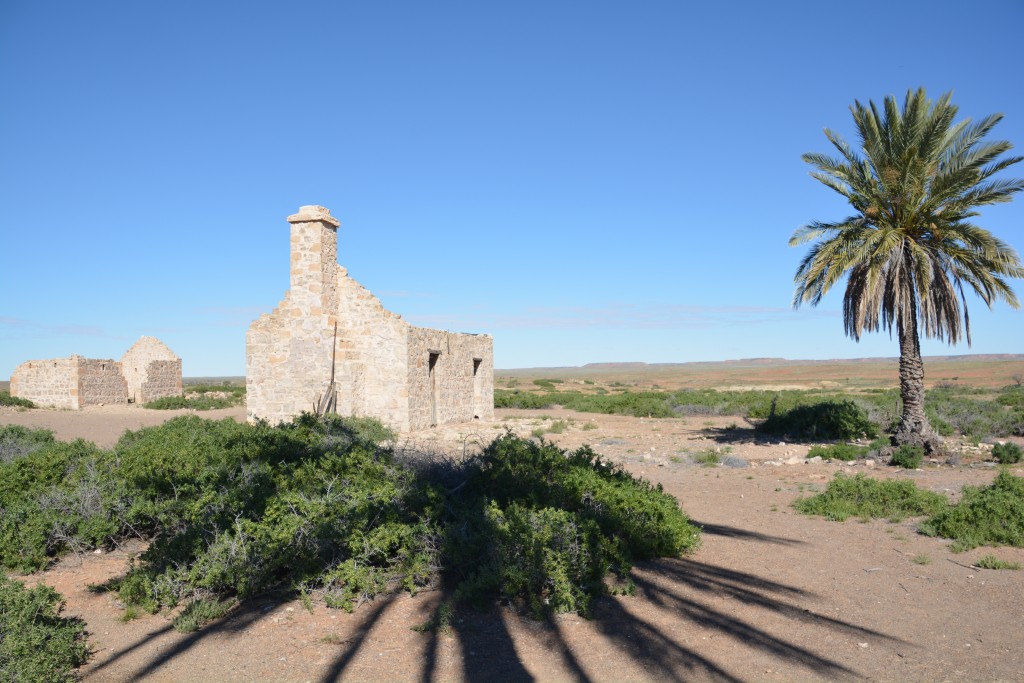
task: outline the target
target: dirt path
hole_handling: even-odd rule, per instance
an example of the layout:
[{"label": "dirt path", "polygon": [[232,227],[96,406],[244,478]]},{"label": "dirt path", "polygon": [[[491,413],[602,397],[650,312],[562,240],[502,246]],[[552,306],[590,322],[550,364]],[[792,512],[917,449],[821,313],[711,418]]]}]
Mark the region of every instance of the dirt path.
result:
[{"label": "dirt path", "polygon": [[[691,557],[647,563],[635,570],[636,596],[600,599],[592,621],[568,614],[547,623],[532,622],[504,608],[489,614],[461,613],[450,634],[422,633],[409,628],[427,620],[441,597],[437,592],[375,600],[350,615],[315,603],[311,613],[300,604],[267,598],[245,606],[224,620],[190,635],[175,632],[166,616],[147,616],[125,623],[113,597],[88,591],[86,586],[120,574],[137,547],[106,554],[69,557],[40,577],[67,596],[66,614],[85,618],[96,653],[82,672],[85,681],[531,681],[768,681],[869,679],[891,681],[1020,681],[1024,657],[1018,626],[1024,610],[1024,571],[980,570],[970,565],[986,552],[1024,564],[1024,549],[986,548],[960,554],[950,553],[947,542],[916,535],[913,522],[834,523],[795,514],[788,505],[801,494],[825,485],[837,471],[870,471],[872,476],[909,477],[923,487],[946,492],[992,480],[991,467],[944,467],[911,472],[827,464],[767,464],[800,459],[808,446],[759,441],[734,418],[652,420],[551,411],[501,411],[497,422],[450,427],[412,435],[415,446],[436,448],[486,442],[506,427],[523,434],[566,421],[565,432],[545,436],[568,447],[586,443],[634,472],[661,483],[704,528],[703,546]],[[101,443],[124,427],[137,428],[143,416],[99,411],[94,415],[50,411],[2,412],[0,421],[54,427],[62,437],[83,436]],[[688,454],[715,448],[747,467],[702,467],[691,464]]]}]

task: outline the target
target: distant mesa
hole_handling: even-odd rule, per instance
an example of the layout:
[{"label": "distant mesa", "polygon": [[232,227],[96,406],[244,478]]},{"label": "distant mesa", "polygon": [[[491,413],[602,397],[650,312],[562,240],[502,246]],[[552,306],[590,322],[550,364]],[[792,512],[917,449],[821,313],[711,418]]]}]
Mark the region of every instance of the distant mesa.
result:
[{"label": "distant mesa", "polygon": [[[573,370],[612,371],[618,370],[641,369],[663,370],[675,368],[698,367],[704,368],[715,367],[770,366],[778,367],[806,365],[862,364],[898,363],[898,357],[874,357],[839,359],[793,359],[764,357],[716,361],[698,361],[675,363],[617,362],[588,363],[581,366],[569,366],[495,369],[497,373],[554,372],[565,372]],[[975,362],[1024,361],[1024,354],[1006,354],[975,354],[928,356],[924,357],[925,362]]]},{"label": "distant mesa", "polygon": [[606,362],[602,363],[589,363],[581,367],[587,369],[624,369],[631,368],[646,367],[648,364],[644,362]]}]

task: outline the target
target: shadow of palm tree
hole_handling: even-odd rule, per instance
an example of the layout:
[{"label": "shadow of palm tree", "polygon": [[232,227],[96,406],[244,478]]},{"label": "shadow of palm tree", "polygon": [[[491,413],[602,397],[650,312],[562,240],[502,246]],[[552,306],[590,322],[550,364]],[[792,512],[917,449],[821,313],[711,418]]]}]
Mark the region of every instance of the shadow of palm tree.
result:
[{"label": "shadow of palm tree", "polygon": [[764,534],[731,526],[711,524],[691,519],[690,522],[701,529],[704,534],[719,536],[741,540],[745,540],[791,546],[806,545],[805,541]]},{"label": "shadow of palm tree", "polygon": [[[164,650],[157,656],[149,660],[139,669],[132,673],[131,680],[140,680],[154,673],[161,667],[177,657],[185,654],[199,643],[208,637],[223,633],[241,633],[267,615],[266,601],[259,601],[243,605],[231,611],[228,615],[193,632]],[[93,675],[152,642],[168,635],[173,631],[173,625],[168,623],[158,629],[149,632],[132,644],[116,652],[102,662],[90,668],[89,674]]]},{"label": "shadow of palm tree", "polygon": [[[597,601],[592,615],[594,628],[616,647],[615,656],[631,662],[658,680],[682,681],[694,678],[732,683],[744,680],[725,663],[716,661],[686,642],[686,633],[700,628],[734,640],[737,645],[807,669],[808,674],[835,680],[849,680],[861,677],[858,671],[775,633],[751,619],[740,618],[713,605],[724,597],[766,613],[835,633],[908,645],[897,637],[812,611],[800,605],[798,601],[817,597],[811,592],[758,576],[689,559],[672,559],[646,563],[632,572],[637,589],[637,598],[603,598]],[[420,670],[409,674],[422,681],[435,680],[439,674],[437,653],[441,639],[453,638],[462,650],[462,673],[466,681],[531,681],[536,679],[519,654],[525,632],[547,643],[548,652],[557,655],[573,680],[592,681],[602,664],[585,659],[566,638],[557,618],[531,622],[511,609],[497,607],[486,613],[462,611],[446,633],[428,629],[422,636],[427,639]],[[379,610],[367,625],[360,638],[340,654],[320,683],[344,680],[348,665],[352,662],[379,618]],[[641,605],[641,600],[658,613],[658,617],[637,615],[629,608]],[[677,625],[666,629],[663,618],[667,614]]]},{"label": "shadow of palm tree", "polygon": [[762,444],[772,441],[777,441],[779,437],[773,437],[758,431],[756,427],[752,428],[706,427],[699,431],[704,436],[718,443],[727,444]]}]

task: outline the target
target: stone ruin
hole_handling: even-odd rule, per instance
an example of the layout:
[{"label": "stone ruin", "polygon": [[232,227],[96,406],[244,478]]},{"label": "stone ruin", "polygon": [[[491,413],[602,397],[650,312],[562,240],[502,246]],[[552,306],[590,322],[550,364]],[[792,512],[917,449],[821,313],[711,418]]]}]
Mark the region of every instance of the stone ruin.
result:
[{"label": "stone ruin", "polygon": [[155,337],[142,336],[117,362],[111,359],[89,359],[75,354],[68,358],[28,361],[16,367],[10,381],[10,392],[12,396],[28,399],[40,406],[77,410],[90,405],[145,403],[161,397],[182,395],[182,370],[181,359]]},{"label": "stone ruin", "polygon": [[290,288],[277,308],[253,321],[246,336],[247,413],[249,420],[286,421],[305,411],[374,417],[402,432],[448,423],[493,418],[493,338],[489,335],[465,334],[415,327],[384,308],[380,301],[351,277],[337,262],[337,230],[340,224],[324,206],[304,206],[287,220],[290,224]]}]

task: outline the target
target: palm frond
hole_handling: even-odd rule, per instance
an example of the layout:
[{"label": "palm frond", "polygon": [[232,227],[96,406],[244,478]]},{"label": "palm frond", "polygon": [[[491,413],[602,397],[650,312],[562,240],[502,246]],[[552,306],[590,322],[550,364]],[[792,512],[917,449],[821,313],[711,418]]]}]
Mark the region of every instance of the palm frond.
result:
[{"label": "palm frond", "polygon": [[980,206],[1009,201],[1024,188],[1024,180],[995,177],[1024,158],[1003,156],[1013,147],[1007,142],[984,139],[1003,116],[997,113],[973,122],[969,119],[956,121],[958,110],[947,92],[931,103],[922,89],[908,90],[901,104],[890,95],[881,104],[855,102],[850,108],[860,145],[856,150],[830,129],[824,133],[840,157],[808,152],[802,159],[814,168],[810,176],[847,198],[855,214],[835,223],[812,222],[792,233],[789,245],[813,244],[794,274],[794,306],[815,305],[845,277],[843,310],[845,333],[858,340],[865,331],[914,329],[932,337],[956,343],[965,336],[970,344],[970,329],[965,290],[970,289],[989,306],[1001,299],[1013,307],[1020,306],[1008,280],[1024,277],[1024,267],[1014,249],[971,222]]}]

